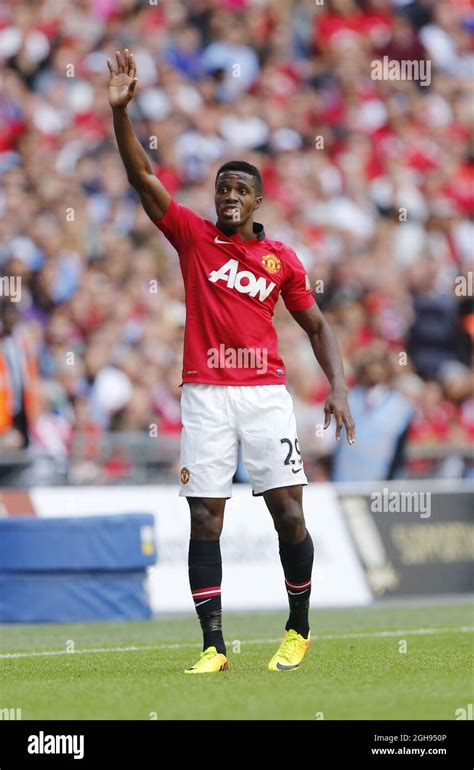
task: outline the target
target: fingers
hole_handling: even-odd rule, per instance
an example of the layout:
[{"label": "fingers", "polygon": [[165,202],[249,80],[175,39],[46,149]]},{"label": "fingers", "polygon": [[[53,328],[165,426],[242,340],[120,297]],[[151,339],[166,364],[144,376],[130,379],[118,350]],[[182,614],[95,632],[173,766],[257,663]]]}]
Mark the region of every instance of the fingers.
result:
[{"label": "fingers", "polygon": [[133,53],[129,53],[129,73],[130,77],[134,78],[136,74],[136,64]]},{"label": "fingers", "polygon": [[343,415],[343,419],[346,430],[347,439],[348,443],[352,445],[355,441],[355,425],[353,421],[352,417],[350,413],[345,414]]},{"label": "fingers", "polygon": [[130,84],[128,90],[129,94],[133,96],[133,94],[134,94],[137,82],[137,78],[134,78]]},{"label": "fingers", "polygon": [[324,407],[324,412],[325,418],[324,429],[328,428],[331,422],[331,415],[334,414],[336,422],[336,441],[340,440],[342,428],[345,426],[348,443],[352,445],[355,443],[355,425],[350,411],[337,408],[327,402]]},{"label": "fingers", "polygon": [[117,72],[113,71],[112,62],[107,58],[107,64],[111,75],[122,73],[124,73],[134,78],[136,74],[136,64],[133,53],[130,52],[128,48],[125,48],[122,56],[120,51],[116,50]]},{"label": "fingers", "polygon": [[326,403],[324,407],[325,422],[324,423],[324,430],[325,430],[329,427],[331,420],[331,407]]},{"label": "fingers", "polygon": [[125,69],[125,66],[124,61],[120,52],[117,49],[116,53],[116,57],[118,69],[118,73],[124,73]]},{"label": "fingers", "polygon": [[127,47],[124,51],[124,70],[126,74],[133,78],[136,73],[136,66],[133,54],[132,54]]}]

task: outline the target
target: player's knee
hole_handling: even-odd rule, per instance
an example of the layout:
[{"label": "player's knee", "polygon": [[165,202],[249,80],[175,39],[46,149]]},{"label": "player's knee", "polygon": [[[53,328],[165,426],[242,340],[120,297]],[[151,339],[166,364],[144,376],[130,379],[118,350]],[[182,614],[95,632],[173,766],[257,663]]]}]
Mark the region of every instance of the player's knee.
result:
[{"label": "player's knee", "polygon": [[215,540],[219,539],[222,529],[222,515],[220,510],[214,510],[212,506],[207,505],[202,501],[197,499],[190,505],[191,519],[191,538],[201,540]]},{"label": "player's knee", "polygon": [[305,521],[303,511],[299,505],[289,504],[282,509],[278,514],[273,516],[274,525],[276,530],[281,537],[289,542],[296,540],[301,539],[301,535],[305,530]]}]

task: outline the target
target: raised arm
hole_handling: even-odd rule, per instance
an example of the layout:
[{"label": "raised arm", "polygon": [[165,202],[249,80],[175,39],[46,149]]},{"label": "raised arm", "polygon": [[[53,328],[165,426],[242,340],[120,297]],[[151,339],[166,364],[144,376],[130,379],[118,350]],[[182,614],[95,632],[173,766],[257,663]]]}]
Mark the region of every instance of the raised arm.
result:
[{"label": "raised arm", "polygon": [[110,74],[109,91],[109,101],[113,114],[113,124],[119,150],[130,183],[137,191],[147,215],[154,221],[159,221],[170,205],[171,197],[167,190],[154,174],[148,157],[135,134],[127,109],[128,104],[134,96],[137,82],[135,61],[132,53],[126,48],[123,55],[116,51],[117,71],[112,67],[112,62],[108,58],[107,63]]},{"label": "raised arm", "polygon": [[340,439],[341,429],[344,424],[346,430],[347,440],[352,445],[355,440],[355,426],[348,403],[346,386],[341,356],[336,338],[331,328],[316,303],[304,310],[291,311],[292,316],[308,335],[313,351],[331,386],[331,391],[324,406],[325,420],[324,429],[328,427],[331,421],[331,415],[334,414],[336,421],[336,439]]}]

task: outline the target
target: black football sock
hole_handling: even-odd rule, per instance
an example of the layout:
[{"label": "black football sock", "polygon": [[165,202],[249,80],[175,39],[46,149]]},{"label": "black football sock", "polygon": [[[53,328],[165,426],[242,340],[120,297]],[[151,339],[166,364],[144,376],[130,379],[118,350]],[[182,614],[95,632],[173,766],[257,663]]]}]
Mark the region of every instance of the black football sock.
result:
[{"label": "black football sock", "polygon": [[288,595],[290,613],[285,628],[286,630],[293,629],[307,639],[309,632],[309,610],[311,587],[311,577],[314,553],[313,541],[310,534],[307,530],[304,540],[296,544],[285,543],[279,538],[279,550],[285,578],[285,583]]},{"label": "black football sock", "polygon": [[222,618],[221,595],[222,565],[220,547],[220,541],[204,541],[191,539],[189,543],[188,568],[191,591],[203,633],[203,651],[210,646],[215,646],[218,652],[227,654],[222,631]]}]

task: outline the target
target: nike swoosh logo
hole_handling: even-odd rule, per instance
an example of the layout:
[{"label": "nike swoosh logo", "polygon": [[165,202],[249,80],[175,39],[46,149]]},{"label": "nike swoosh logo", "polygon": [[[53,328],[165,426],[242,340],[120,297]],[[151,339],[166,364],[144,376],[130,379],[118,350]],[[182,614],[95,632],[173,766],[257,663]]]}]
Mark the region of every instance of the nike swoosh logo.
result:
[{"label": "nike swoosh logo", "polygon": [[212,597],[208,599],[198,603],[195,603],[195,607],[201,606],[203,604],[210,601],[214,597]]},{"label": "nike swoosh logo", "polygon": [[229,242],[220,240],[218,236],[215,237],[215,242],[221,244],[227,244],[232,245],[232,242]]},{"label": "nike swoosh logo", "polygon": [[297,473],[304,469],[302,467],[296,470],[292,468],[292,473],[296,474]]}]

